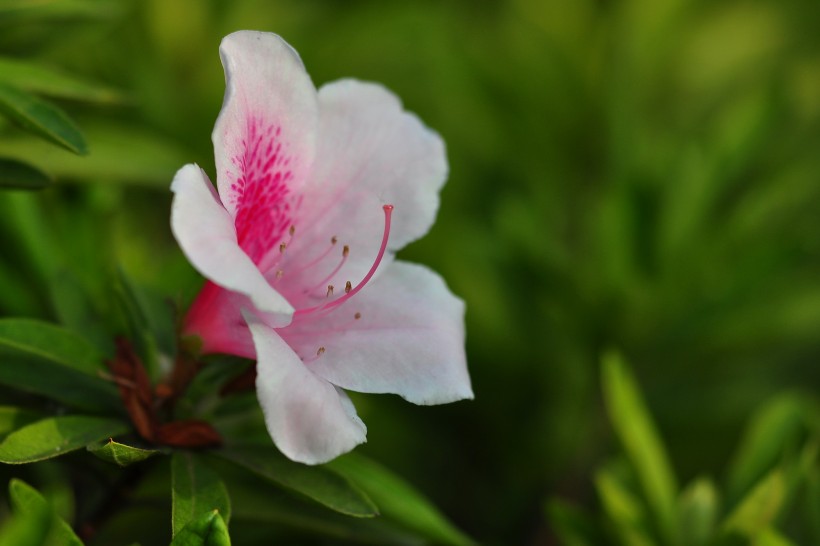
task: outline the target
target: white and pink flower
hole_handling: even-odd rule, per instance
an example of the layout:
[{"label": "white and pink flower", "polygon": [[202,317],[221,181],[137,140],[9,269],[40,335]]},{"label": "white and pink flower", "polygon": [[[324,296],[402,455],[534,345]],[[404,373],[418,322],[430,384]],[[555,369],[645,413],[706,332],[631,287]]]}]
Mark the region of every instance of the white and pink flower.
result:
[{"label": "white and pink flower", "polygon": [[257,393],[272,440],[291,459],[311,464],[326,462],[365,441],[366,429],[345,392],[395,393],[416,404],[440,404],[473,397],[464,352],[464,303],[450,292],[441,278],[426,267],[394,260],[394,252],[429,231],[438,207],[438,193],[447,176],[444,142],[413,115],[404,111],[397,97],[379,85],[344,79],[315,89],[296,52],[275,34],[244,31],[226,36],[220,49],[227,82],[225,99],[213,133],[218,194],[200,167],[186,164],[173,179],[172,229],[187,258],[208,280],[187,314],[183,333],[201,337],[203,353],[227,353],[257,359]]}]

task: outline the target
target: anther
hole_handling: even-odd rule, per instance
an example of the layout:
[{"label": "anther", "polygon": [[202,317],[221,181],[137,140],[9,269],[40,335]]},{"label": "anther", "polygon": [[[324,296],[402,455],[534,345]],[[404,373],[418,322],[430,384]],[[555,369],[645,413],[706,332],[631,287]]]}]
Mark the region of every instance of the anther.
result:
[{"label": "anther", "polygon": [[289,235],[292,237],[295,233],[295,225],[291,225],[289,229]]},{"label": "anther", "polygon": [[347,281],[345,287],[345,292],[346,294],[350,292],[352,288],[352,283],[349,281]]},{"label": "anther", "polygon": [[317,351],[317,357],[320,356],[325,353],[326,350],[325,347],[321,346]]},{"label": "anther", "polygon": [[347,258],[346,257],[349,255],[350,250],[348,245],[344,245],[343,250],[343,257]]},{"label": "anther", "polygon": [[279,249],[280,253],[284,253],[286,249],[287,245],[285,242],[283,242],[279,245]]},{"label": "anther", "polygon": [[354,315],[354,319],[357,320],[361,319],[361,315],[362,316],[360,312],[356,312]]},{"label": "anther", "polygon": [[327,295],[325,296],[329,297],[333,295],[334,290],[334,286],[332,285],[328,285],[327,290]]},{"label": "anther", "polygon": [[335,235],[331,237],[331,244],[334,245],[338,242],[337,235],[336,237]]},{"label": "anther", "polygon": [[282,278],[284,274],[284,271],[280,269],[278,271],[277,269],[275,276],[276,280],[278,280]]}]

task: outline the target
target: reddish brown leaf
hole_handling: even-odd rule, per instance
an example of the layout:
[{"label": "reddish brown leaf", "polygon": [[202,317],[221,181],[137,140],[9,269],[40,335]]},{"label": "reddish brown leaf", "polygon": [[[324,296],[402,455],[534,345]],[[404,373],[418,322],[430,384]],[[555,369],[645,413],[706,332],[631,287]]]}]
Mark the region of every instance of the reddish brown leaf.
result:
[{"label": "reddish brown leaf", "polygon": [[195,420],[188,420],[186,421],[177,421],[164,424],[159,426],[156,432],[156,442],[166,445],[177,447],[214,447],[222,444],[222,439],[219,433],[209,424],[203,421]]}]

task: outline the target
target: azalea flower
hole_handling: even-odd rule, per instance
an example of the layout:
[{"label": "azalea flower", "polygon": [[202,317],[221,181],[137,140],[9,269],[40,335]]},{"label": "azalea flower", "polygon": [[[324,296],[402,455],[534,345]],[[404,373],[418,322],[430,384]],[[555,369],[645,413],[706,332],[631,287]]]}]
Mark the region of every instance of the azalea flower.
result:
[{"label": "azalea flower", "polygon": [[393,259],[395,251],[425,234],[433,223],[447,170],[443,141],[415,116],[403,110],[399,99],[380,85],[345,79],[315,89],[297,53],[279,37],[268,33],[241,31],[225,37],[220,48],[228,88],[213,134],[218,194],[202,169],[192,164],[180,168],[173,181],[172,230],[184,253],[207,282],[191,306],[184,323],[184,334],[200,337],[203,353],[227,353],[257,360],[256,392],[273,442],[288,458],[310,464],[325,462],[366,441],[366,428],[344,390],[397,394],[415,404],[440,404],[473,397],[464,350],[464,305],[431,269]]}]

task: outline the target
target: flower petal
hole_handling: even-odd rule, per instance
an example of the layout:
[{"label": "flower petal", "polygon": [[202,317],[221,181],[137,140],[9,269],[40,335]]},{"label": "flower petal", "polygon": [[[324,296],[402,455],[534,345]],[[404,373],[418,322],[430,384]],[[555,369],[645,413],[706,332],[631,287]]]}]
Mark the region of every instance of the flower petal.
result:
[{"label": "flower petal", "polygon": [[218,189],[224,206],[234,216],[239,244],[257,265],[286,238],[298,205],[298,195],[307,178],[314,157],[318,110],[316,91],[296,52],[276,34],[240,30],[223,38],[220,50],[226,77],[226,91],[223,106],[213,132]]},{"label": "flower petal", "polygon": [[321,464],[351,450],[357,445],[366,441],[366,427],[356,414],[353,405],[345,393],[311,372],[279,335],[249,313],[244,313],[252,334],[257,354],[257,395],[265,416],[266,425],[273,440],[282,453],[293,460],[309,464]]},{"label": "flower petal", "polygon": [[283,326],[290,322],[294,310],[287,300],[272,288],[248,256],[237,244],[235,229],[230,215],[221,204],[208,178],[198,166],[190,164],[181,168],[175,175],[171,188],[174,193],[171,216],[171,225],[174,235],[188,259],[199,272],[219,286],[248,296],[259,311],[263,312],[267,323],[276,326]]},{"label": "flower petal", "polygon": [[422,266],[395,260],[380,276],[342,307],[315,321],[295,320],[289,327],[277,330],[293,349],[303,355],[316,354],[318,346],[324,348],[321,355],[307,365],[316,374],[345,389],[361,392],[398,394],[416,404],[440,404],[473,397],[464,350],[464,303],[451,293],[439,275]]},{"label": "flower petal", "polygon": [[[404,111],[398,98],[380,85],[347,79],[324,85],[319,91],[320,116],[317,155],[308,184],[304,190],[304,206],[297,216],[293,255],[284,264],[283,293],[295,292],[288,275],[288,269],[300,270],[300,262],[308,261],[323,250],[331,236],[337,236],[340,246],[349,245],[350,254],[344,268],[327,283],[340,287],[349,279],[354,285],[367,273],[377,254],[382,234],[383,218],[382,204],[395,205],[388,249],[394,251],[425,234],[433,223],[439,204],[438,192],[446,179],[448,169],[443,141],[414,115]],[[320,279],[332,270],[338,255],[334,254],[322,268],[317,268],[315,277]],[[311,277],[310,271],[301,277]]]}]

